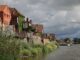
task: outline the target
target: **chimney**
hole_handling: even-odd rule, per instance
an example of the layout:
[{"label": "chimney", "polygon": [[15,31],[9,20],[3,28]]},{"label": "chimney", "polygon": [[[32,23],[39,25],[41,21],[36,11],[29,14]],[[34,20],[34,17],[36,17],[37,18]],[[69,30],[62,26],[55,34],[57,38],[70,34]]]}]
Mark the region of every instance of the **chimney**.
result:
[{"label": "chimney", "polygon": [[32,20],[30,20],[29,23],[32,24]]}]

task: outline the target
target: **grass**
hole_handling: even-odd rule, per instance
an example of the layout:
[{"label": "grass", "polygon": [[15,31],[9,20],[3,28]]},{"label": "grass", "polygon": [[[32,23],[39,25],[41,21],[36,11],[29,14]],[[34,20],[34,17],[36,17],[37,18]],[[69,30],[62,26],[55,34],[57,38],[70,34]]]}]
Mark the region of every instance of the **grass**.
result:
[{"label": "grass", "polygon": [[21,54],[23,56],[37,56],[41,54],[47,54],[53,51],[57,48],[57,45],[54,43],[53,42],[45,45],[36,44],[38,45],[34,44],[30,45],[30,44],[23,42],[19,39],[11,37],[1,36],[0,34],[0,59],[3,60],[17,60],[18,56]]},{"label": "grass", "polygon": [[39,54],[37,53],[39,53],[37,48],[32,48],[31,51],[32,55],[35,56]]},{"label": "grass", "polygon": [[0,59],[3,60],[16,60],[18,55],[19,55],[20,48],[19,39],[11,38],[13,37],[0,36]]},{"label": "grass", "polygon": [[[23,55],[26,54],[28,56],[31,54],[32,56],[36,56],[41,54],[47,54],[55,50],[57,48],[57,45],[53,44],[53,43],[50,43],[45,45],[36,45],[35,44],[31,46],[30,45],[27,45],[25,44],[22,46],[26,48],[23,48],[23,50],[22,50],[23,52],[21,54],[23,54]],[[26,47],[25,46],[26,46]],[[25,51],[24,51],[25,50]],[[27,52],[26,52],[27,51]],[[29,52],[29,53],[28,53]]]},{"label": "grass", "polygon": [[19,52],[24,56],[31,56],[31,51],[27,49],[24,49]]}]

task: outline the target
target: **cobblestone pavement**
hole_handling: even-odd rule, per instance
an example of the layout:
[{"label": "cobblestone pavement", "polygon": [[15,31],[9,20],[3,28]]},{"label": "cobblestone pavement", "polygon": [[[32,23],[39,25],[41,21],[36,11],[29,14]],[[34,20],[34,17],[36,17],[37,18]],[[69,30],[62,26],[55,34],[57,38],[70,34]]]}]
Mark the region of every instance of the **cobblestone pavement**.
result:
[{"label": "cobblestone pavement", "polygon": [[80,45],[73,45],[69,47],[67,46],[62,46],[58,49],[56,49],[58,50],[50,54],[46,57],[45,58],[44,60],[80,60]]}]

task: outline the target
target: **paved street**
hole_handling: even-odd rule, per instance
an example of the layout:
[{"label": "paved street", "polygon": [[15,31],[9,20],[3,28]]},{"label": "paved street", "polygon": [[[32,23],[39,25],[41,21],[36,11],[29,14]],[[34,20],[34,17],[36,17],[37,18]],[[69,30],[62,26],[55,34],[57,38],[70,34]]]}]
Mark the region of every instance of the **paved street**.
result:
[{"label": "paved street", "polygon": [[46,60],[80,60],[80,45],[74,45],[70,47],[66,46],[62,46],[56,51],[48,55],[45,59]]}]

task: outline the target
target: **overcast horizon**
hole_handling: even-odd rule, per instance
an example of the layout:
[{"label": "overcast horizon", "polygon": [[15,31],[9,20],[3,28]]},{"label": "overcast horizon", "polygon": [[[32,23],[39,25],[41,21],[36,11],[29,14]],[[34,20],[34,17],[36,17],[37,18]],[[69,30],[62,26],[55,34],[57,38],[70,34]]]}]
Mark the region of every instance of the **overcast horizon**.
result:
[{"label": "overcast horizon", "polygon": [[44,25],[44,31],[50,33],[54,33],[57,35],[55,36],[62,37],[80,37],[80,25],[79,27],[80,23],[80,0],[0,0],[0,5],[2,4],[6,4],[10,6],[10,7],[14,7],[15,8],[20,12],[26,17],[28,17],[35,23],[39,23]]}]

